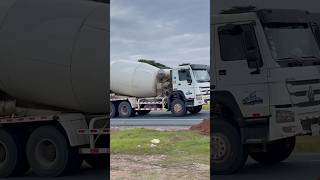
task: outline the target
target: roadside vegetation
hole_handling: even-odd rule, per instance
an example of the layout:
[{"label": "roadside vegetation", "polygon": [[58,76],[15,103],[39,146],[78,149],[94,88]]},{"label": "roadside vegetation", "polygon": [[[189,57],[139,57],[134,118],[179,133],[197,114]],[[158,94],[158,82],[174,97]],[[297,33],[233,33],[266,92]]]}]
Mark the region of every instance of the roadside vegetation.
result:
[{"label": "roadside vegetation", "polygon": [[296,148],[295,147],[295,152],[300,153],[320,153],[320,137],[318,136],[299,136],[301,137],[297,137]]},{"label": "roadside vegetation", "polygon": [[[163,162],[169,164],[167,165],[178,163],[192,163],[195,161],[202,163],[209,164],[209,156],[210,152],[209,137],[200,134],[196,132],[184,130],[185,131],[160,131],[148,129],[138,128],[140,129],[131,129],[119,131],[112,131],[111,136],[111,154],[144,155],[166,155],[168,158]],[[151,141],[155,139],[160,141],[158,143],[152,143]]]}]

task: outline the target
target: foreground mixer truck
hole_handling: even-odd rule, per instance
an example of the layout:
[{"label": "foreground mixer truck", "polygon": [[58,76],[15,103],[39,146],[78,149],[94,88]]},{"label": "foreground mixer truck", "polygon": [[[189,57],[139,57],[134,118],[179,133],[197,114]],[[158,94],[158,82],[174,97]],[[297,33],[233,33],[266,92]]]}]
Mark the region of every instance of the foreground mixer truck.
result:
[{"label": "foreground mixer truck", "polygon": [[212,75],[211,108],[211,165],[213,174],[229,174],[237,172],[245,163],[249,155],[258,162],[266,164],[278,163],[289,157],[295,147],[296,135],[319,135],[320,131],[320,50],[315,37],[319,37],[319,31],[313,29],[319,29],[319,25],[310,22],[310,13],[302,10],[266,9],[258,10],[254,9],[248,10],[231,9],[211,17],[211,71]]},{"label": "foreground mixer truck", "polygon": [[77,171],[84,160],[94,167],[108,167],[108,143],[109,124],[106,116],[110,115],[107,108],[108,100],[107,95],[108,81],[107,77],[109,54],[109,5],[108,1],[80,0],[52,0],[48,1],[38,0],[0,0],[0,177],[16,176],[25,174],[29,169],[41,176],[58,176]]},{"label": "foreground mixer truck", "polygon": [[210,99],[210,78],[207,65],[193,64],[182,64],[171,69],[160,69],[151,65],[142,62],[120,61],[112,61],[110,67],[110,92],[111,109],[110,116],[113,117],[119,116],[123,118],[127,118],[133,116],[137,113],[141,115],[147,114],[151,111],[171,111],[174,116],[184,116],[188,111],[193,114],[200,112],[202,110],[202,106],[208,103]]}]

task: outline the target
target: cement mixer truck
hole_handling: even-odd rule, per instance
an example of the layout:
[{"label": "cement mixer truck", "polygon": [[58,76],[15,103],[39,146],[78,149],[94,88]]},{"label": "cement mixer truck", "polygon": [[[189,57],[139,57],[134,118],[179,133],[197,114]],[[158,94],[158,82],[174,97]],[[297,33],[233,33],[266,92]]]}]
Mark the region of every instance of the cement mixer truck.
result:
[{"label": "cement mixer truck", "polygon": [[107,77],[109,54],[109,3],[90,0],[52,0],[48,1],[38,0],[0,0],[0,177],[5,177],[22,175],[30,169],[35,173],[41,176],[59,176],[77,171],[84,160],[94,167],[108,167],[108,143],[109,124],[107,119],[108,111],[107,106],[108,102],[107,93],[108,82]]},{"label": "cement mixer truck", "polygon": [[110,87],[111,91],[110,95],[111,107],[110,116],[113,117],[119,116],[123,118],[127,118],[135,115],[136,114],[143,115],[147,114],[151,111],[171,111],[174,116],[184,116],[188,111],[193,114],[200,112],[203,105],[208,103],[210,99],[210,78],[207,65],[193,64],[182,64],[171,69],[160,69],[145,63],[125,61],[115,61],[111,63],[110,76]]}]

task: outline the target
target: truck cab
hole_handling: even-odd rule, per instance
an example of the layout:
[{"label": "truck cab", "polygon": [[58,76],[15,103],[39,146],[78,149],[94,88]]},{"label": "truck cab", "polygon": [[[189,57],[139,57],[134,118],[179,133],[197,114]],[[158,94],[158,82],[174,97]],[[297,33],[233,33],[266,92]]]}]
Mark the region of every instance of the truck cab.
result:
[{"label": "truck cab", "polygon": [[211,69],[213,77],[212,84],[214,88],[211,94],[213,103],[212,118],[212,160],[215,174],[229,174],[238,171],[245,163],[249,155],[258,162],[265,163],[275,163],[280,162],[287,158],[294,149],[296,135],[317,135],[320,131],[320,65],[320,50],[310,24],[310,13],[301,10],[267,9],[258,10],[254,9],[243,11],[226,11],[222,14],[212,16],[211,27],[212,40]]},{"label": "truck cab", "polygon": [[181,65],[172,69],[172,87],[174,92],[178,92],[178,91],[182,92],[185,97],[186,101],[186,106],[189,107],[194,107],[201,106],[205,104],[207,104],[210,99],[210,76],[207,70],[208,66],[207,65],[191,64],[181,64]]}]

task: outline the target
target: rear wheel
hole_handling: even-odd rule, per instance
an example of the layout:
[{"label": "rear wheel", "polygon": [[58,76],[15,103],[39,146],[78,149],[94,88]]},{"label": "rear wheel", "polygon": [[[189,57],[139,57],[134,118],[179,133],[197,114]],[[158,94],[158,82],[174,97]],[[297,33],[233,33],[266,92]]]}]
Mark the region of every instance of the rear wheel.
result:
[{"label": "rear wheel", "polygon": [[31,135],[28,141],[27,146],[27,150],[28,160],[33,171],[40,176],[50,176],[52,177],[59,176],[76,171],[79,169],[82,163],[82,159],[80,157],[76,148],[70,148],[66,138],[57,128],[50,126],[44,126],[36,129]]},{"label": "rear wheel", "polygon": [[188,109],[188,110],[191,114],[195,114],[199,113],[202,109],[202,108],[201,104],[200,106],[196,106],[192,108]]},{"label": "rear wheel", "polygon": [[288,158],[293,151],[295,147],[296,138],[295,137],[291,137],[286,139],[285,139],[277,141],[277,142],[270,144],[267,145],[267,152],[251,152],[250,155],[252,158],[258,162],[265,164],[271,164],[278,163]]},{"label": "rear wheel", "polygon": [[127,118],[133,116],[134,116],[135,112],[133,108],[132,108],[130,103],[128,101],[124,101],[120,103],[118,107],[119,116],[123,118]]},{"label": "rear wheel", "polygon": [[29,165],[26,158],[25,151],[25,137],[20,137],[17,135],[18,133],[13,134],[3,129],[0,129],[0,177],[5,177],[16,176],[24,174],[25,172],[29,170]]},{"label": "rear wheel", "polygon": [[113,118],[118,116],[118,113],[115,103],[111,102],[110,105],[110,118]]},{"label": "rear wheel", "polygon": [[172,101],[171,107],[171,111],[174,116],[178,116],[177,117],[186,115],[187,111],[186,107],[185,102],[180,99],[176,99]]},{"label": "rear wheel", "polygon": [[232,125],[228,121],[221,119],[223,120],[214,120],[212,127],[213,127],[211,143],[212,154],[211,155],[211,165],[213,168],[213,174],[231,174],[236,172],[241,169],[244,165],[248,157],[248,152],[246,146],[242,145],[239,131]]}]

